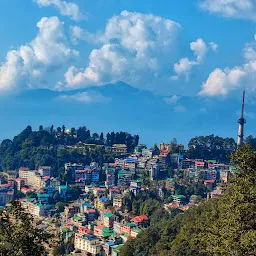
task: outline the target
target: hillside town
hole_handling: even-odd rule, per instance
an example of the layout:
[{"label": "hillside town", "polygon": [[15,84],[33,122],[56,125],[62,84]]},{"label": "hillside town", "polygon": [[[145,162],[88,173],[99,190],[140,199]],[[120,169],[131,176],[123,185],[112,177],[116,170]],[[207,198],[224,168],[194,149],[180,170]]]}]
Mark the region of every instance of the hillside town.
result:
[{"label": "hillside town", "polygon": [[[5,206],[13,199],[19,200],[25,212],[33,215],[35,225],[57,236],[63,243],[71,245],[68,250],[70,255],[97,255],[118,256],[120,250],[127,240],[135,238],[141,231],[150,225],[151,213],[144,209],[137,209],[134,201],[140,198],[153,198],[161,202],[161,206],[168,214],[173,210],[185,211],[201,201],[219,197],[227,189],[230,177],[236,172],[236,168],[229,164],[220,162],[214,159],[189,159],[185,157],[186,153],[184,145],[173,143],[167,144],[163,143],[150,149],[143,145],[138,145],[133,152],[129,153],[125,144],[115,144],[111,147],[106,146],[105,150],[114,157],[114,161],[110,163],[105,163],[101,166],[95,162],[91,162],[89,166],[78,162],[67,163],[62,167],[65,168],[66,183],[53,176],[52,166],[40,166],[36,171],[21,166],[18,171],[1,172],[0,199],[1,208]],[[76,148],[86,148],[91,151],[100,145],[80,144],[72,146]]]}]

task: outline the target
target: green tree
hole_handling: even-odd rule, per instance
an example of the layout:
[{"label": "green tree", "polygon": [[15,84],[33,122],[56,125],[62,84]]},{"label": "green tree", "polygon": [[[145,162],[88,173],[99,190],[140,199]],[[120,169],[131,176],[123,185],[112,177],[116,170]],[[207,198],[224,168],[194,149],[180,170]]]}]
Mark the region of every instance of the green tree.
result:
[{"label": "green tree", "polygon": [[11,202],[11,207],[9,211],[3,210],[0,215],[0,256],[32,256],[39,255],[37,256],[45,255],[49,255],[46,249],[46,245],[50,246],[50,240],[52,240],[53,236],[44,232],[44,231],[33,226],[33,218],[29,215],[25,213],[21,206],[18,202]]}]

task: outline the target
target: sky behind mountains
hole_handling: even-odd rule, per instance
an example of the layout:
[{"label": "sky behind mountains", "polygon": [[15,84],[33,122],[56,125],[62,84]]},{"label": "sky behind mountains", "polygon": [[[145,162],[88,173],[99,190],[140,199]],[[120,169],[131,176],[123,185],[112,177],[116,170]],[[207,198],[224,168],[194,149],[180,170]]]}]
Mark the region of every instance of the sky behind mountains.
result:
[{"label": "sky behind mountains", "polygon": [[[87,126],[106,131],[130,128],[135,132],[144,132],[143,140],[147,143],[157,142],[162,139],[171,140],[174,136],[186,142],[190,135],[213,133],[225,136],[236,136],[236,123],[239,113],[242,90],[246,87],[247,95],[247,107],[248,131],[252,132],[256,121],[254,112],[256,81],[256,39],[255,35],[256,13],[256,0],[181,0],[177,1],[159,0],[136,1],[132,0],[81,0],[77,1],[51,0],[0,1],[0,101],[0,111],[4,125],[1,137],[7,136],[12,137],[25,123],[50,125],[47,115],[52,116],[53,109],[62,107],[61,116],[56,115],[51,121],[57,125],[69,123],[74,126],[82,124],[81,118],[85,120]],[[118,86],[128,88],[130,95],[118,101]],[[134,123],[132,127],[122,125],[122,113],[115,108],[126,109],[127,121]],[[41,119],[35,112],[40,110],[39,106],[32,111],[27,110],[34,105],[34,96],[39,104],[45,118]],[[137,128],[131,113],[137,113],[141,119]],[[196,131],[196,124],[201,124],[201,118],[214,127],[203,125]],[[65,112],[76,112],[79,121],[70,115],[65,116]],[[151,138],[157,128],[162,134],[157,138]],[[41,89],[45,89],[54,92],[43,95]],[[107,109],[113,115],[115,119],[106,116]],[[154,120],[157,124],[150,122],[152,115],[158,116]],[[27,101],[20,100],[27,93]],[[151,100],[146,103],[148,94]],[[225,114],[228,108],[229,114]],[[167,126],[164,121],[169,122]],[[131,93],[132,88],[136,89]]]}]

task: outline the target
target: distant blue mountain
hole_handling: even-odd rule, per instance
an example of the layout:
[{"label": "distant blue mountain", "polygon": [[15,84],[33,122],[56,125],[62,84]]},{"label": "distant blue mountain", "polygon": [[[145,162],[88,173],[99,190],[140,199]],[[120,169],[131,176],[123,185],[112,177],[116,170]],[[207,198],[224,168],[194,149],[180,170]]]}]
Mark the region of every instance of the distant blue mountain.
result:
[{"label": "distant blue mountain", "polygon": [[[187,143],[190,138],[197,135],[207,135],[212,133],[222,136],[236,137],[237,129],[237,120],[239,116],[240,104],[240,98],[218,99],[215,98],[210,100],[200,97],[185,97],[179,96],[177,102],[165,101],[170,97],[156,95],[148,91],[140,90],[121,82],[115,84],[111,84],[66,92],[60,92],[42,89],[38,90],[31,90],[23,92],[14,96],[4,97],[0,97],[0,108],[1,128],[0,139],[7,138],[11,138],[18,133],[29,124],[36,130],[41,123],[45,127],[54,124],[56,127],[64,124],[68,127],[76,127],[84,125],[93,131],[100,132],[116,131],[121,130],[140,135],[142,142],[150,145],[164,141],[169,143],[175,136],[181,143]],[[254,100],[250,99],[250,103],[246,105],[247,114],[246,135],[253,134],[256,121],[256,113],[254,114],[255,105]]]}]

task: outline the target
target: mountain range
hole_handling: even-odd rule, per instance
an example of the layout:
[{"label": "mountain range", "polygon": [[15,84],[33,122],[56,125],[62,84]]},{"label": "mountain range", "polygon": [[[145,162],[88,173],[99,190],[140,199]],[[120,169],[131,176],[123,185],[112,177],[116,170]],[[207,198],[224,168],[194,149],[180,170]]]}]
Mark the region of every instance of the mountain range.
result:
[{"label": "mountain range", "polygon": [[[161,96],[145,90],[140,90],[122,82],[119,82],[114,84],[110,84],[65,92],[54,91],[43,89],[26,91],[12,95],[0,97],[0,108],[1,128],[0,139],[11,138],[28,125],[30,125],[36,130],[41,124],[46,127],[52,124],[56,127],[64,124],[68,128],[82,126],[86,126],[93,132],[126,131],[133,134],[140,134],[141,142],[150,145],[155,143],[166,142],[170,142],[173,138],[177,138],[178,142],[187,144],[190,138],[196,136],[213,134],[221,136],[236,138],[237,130],[237,120],[240,114],[241,102],[241,98],[208,98],[173,95],[167,96]],[[247,122],[245,130],[246,135],[253,134],[256,121],[256,117],[253,112],[255,108],[256,102],[253,98],[248,97],[246,104],[246,116]]]}]

